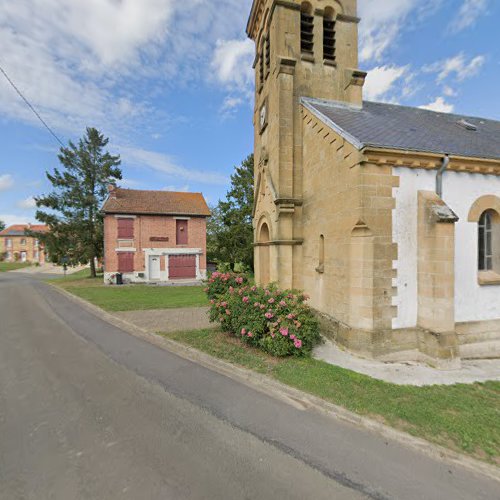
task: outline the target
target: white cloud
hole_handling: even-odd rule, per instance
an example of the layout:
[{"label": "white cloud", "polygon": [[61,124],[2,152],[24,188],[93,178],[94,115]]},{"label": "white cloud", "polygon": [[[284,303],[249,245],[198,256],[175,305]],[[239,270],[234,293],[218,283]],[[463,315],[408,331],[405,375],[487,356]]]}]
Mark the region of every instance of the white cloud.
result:
[{"label": "white cloud", "polygon": [[[360,61],[365,62],[378,62],[383,59],[385,53],[395,42],[402,31],[410,29],[415,24],[433,15],[443,5],[443,0],[359,0],[358,14],[361,18],[360,29]],[[411,23],[407,22],[411,15]]]},{"label": "white cloud", "polygon": [[237,90],[243,93],[248,94],[251,90],[254,83],[254,71],[252,67],[252,63],[254,58],[254,44],[250,39],[236,40],[217,40],[211,63],[211,68],[214,72],[217,80],[230,90]]},{"label": "white cloud", "polygon": [[131,166],[144,167],[181,179],[208,184],[223,185],[228,184],[228,179],[220,174],[206,171],[190,169],[184,167],[177,164],[175,160],[167,155],[155,152],[144,150],[139,148],[127,147],[121,146],[120,149],[122,161]]},{"label": "white cloud", "polygon": [[369,71],[366,80],[363,90],[364,98],[371,100],[381,99],[379,98],[386,96],[388,92],[392,90],[396,82],[402,78],[408,72],[408,67],[388,66],[378,66]]},{"label": "white cloud", "polygon": [[36,208],[36,203],[33,197],[29,197],[21,201],[17,202],[17,207],[25,210],[32,209]]},{"label": "white cloud", "polygon": [[12,175],[8,174],[2,174],[4,175],[0,175],[0,191],[5,191],[13,187],[14,183],[14,179],[13,179]]},{"label": "white cloud", "polygon": [[485,56],[481,55],[472,58],[468,60],[463,52],[455,56],[428,66],[424,68],[424,72],[437,73],[437,83],[443,83],[449,76],[453,76],[455,81],[463,81],[468,78],[475,76],[480,72],[485,62]]},{"label": "white cloud", "polygon": [[421,109],[425,109],[433,111],[441,112],[446,113],[452,113],[454,110],[454,105],[450,103],[447,103],[443,97],[438,97],[432,102],[426,105],[419,106]]},{"label": "white cloud", "polygon": [[24,216],[15,215],[11,214],[0,214],[0,221],[3,221],[6,225],[7,227],[16,224],[25,224],[29,223],[29,219]]},{"label": "white cloud", "polygon": [[450,24],[450,30],[455,33],[475,25],[479,17],[486,12],[488,5],[488,0],[464,0],[460,8]]},{"label": "white cloud", "polygon": [[458,93],[456,90],[449,86],[445,86],[443,90],[444,95],[448,97],[454,97],[458,95]]},{"label": "white cloud", "polygon": [[187,184],[180,187],[172,185],[165,186],[162,190],[166,191],[181,192],[189,192],[189,184],[188,186]]},{"label": "white cloud", "polygon": [[[218,40],[234,38],[242,32],[246,20],[242,13],[252,5],[248,0],[226,0],[211,2],[204,0],[186,0],[179,2],[172,0],[17,0],[13,2],[0,2],[0,45],[2,49],[2,65],[17,85],[49,124],[60,134],[81,134],[85,126],[95,126],[105,131],[106,135],[130,136],[137,124],[154,118],[165,119],[167,112],[151,106],[151,95],[165,90],[173,82],[178,85],[185,81],[206,79],[213,71],[210,63]],[[0,115],[42,126],[2,77],[0,81]],[[243,70],[234,81],[236,86],[245,83]],[[225,63],[221,61],[221,76],[229,81],[232,77],[224,72]],[[144,92],[145,83],[152,84],[153,92]]]}]

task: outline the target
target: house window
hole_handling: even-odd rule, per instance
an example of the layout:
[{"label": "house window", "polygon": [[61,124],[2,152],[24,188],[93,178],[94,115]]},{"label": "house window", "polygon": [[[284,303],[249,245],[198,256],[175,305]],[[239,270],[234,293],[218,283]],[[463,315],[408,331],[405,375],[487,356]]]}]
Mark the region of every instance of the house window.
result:
[{"label": "house window", "polygon": [[333,9],[327,8],[323,19],[323,56],[324,60],[332,62],[336,62],[336,41],[335,22]]},{"label": "house window", "polygon": [[188,221],[186,220],[176,220],[176,244],[179,245],[187,245],[188,243]]},{"label": "house window", "polygon": [[25,246],[26,244],[26,238],[25,240],[24,238],[20,240],[20,244],[21,246]]},{"label": "house window", "polygon": [[117,254],[118,258],[118,272],[123,273],[128,273],[134,271],[134,252],[120,252]]},{"label": "house window", "polygon": [[118,239],[134,239],[134,219],[130,218],[117,218],[118,228]]},{"label": "house window", "polygon": [[312,7],[310,3],[304,2],[301,7],[301,39],[300,37],[301,45],[301,52],[308,54],[313,54],[314,44],[314,18],[312,14]]},{"label": "house window", "polygon": [[494,248],[493,233],[493,224],[494,212],[491,210],[486,210],[481,216],[479,220],[478,244],[479,250],[479,258],[478,267],[480,271],[489,271],[493,270],[493,252]]},{"label": "house window", "polygon": [[6,247],[8,248],[12,248],[12,239],[8,238],[10,239],[6,239]]},{"label": "house window", "polygon": [[7,253],[7,260],[10,260],[8,261],[12,260],[12,253],[13,252],[9,251]]}]

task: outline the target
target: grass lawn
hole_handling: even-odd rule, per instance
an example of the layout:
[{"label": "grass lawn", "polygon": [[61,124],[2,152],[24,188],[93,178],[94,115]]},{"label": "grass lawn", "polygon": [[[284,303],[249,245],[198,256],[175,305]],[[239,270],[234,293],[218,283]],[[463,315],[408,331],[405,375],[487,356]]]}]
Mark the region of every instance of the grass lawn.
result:
[{"label": "grass lawn", "polygon": [[90,278],[88,269],[63,278],[55,279],[49,281],[107,311],[122,311],[204,306],[208,304],[206,296],[201,286],[168,286],[162,287],[143,285],[104,286],[102,275],[94,279]]},{"label": "grass lawn", "polygon": [[396,385],[377,380],[318,360],[293,358],[281,359],[272,358],[257,350],[243,345],[236,339],[217,330],[199,330],[187,332],[163,334],[168,338],[190,345],[211,355],[270,376],[284,383],[327,400],[362,415],[368,416],[411,434],[489,462],[500,465],[500,382],[491,382],[466,385],[417,387]]},{"label": "grass lawn", "polygon": [[12,263],[8,262],[0,262],[0,272],[6,272],[14,270],[29,267],[32,265],[30,263],[16,262]]}]

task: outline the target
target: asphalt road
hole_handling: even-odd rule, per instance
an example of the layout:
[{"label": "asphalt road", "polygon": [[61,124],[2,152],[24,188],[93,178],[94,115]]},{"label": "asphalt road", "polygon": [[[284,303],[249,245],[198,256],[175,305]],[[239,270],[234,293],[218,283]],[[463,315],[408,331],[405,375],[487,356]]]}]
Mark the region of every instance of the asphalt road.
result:
[{"label": "asphalt road", "polygon": [[500,484],[457,467],[450,466],[370,432],[310,410],[301,410],[133,337],[98,318],[35,278],[5,273],[0,275],[0,499],[70,500],[75,499],[306,499],[500,499]]}]

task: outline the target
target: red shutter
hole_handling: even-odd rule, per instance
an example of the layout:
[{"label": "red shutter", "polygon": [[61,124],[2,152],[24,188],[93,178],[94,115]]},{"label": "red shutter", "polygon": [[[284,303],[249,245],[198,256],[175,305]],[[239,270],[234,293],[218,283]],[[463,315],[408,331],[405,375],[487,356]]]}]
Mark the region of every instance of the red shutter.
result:
[{"label": "red shutter", "polygon": [[118,239],[134,239],[134,219],[128,218],[117,218],[118,230]]},{"label": "red shutter", "polygon": [[181,279],[196,278],[196,255],[171,255],[169,258],[169,279]]},{"label": "red shutter", "polygon": [[187,245],[188,243],[188,221],[186,220],[176,220],[176,244],[179,245]]},{"label": "red shutter", "polygon": [[118,272],[123,273],[134,272],[134,252],[120,252],[116,255],[118,255]]}]

